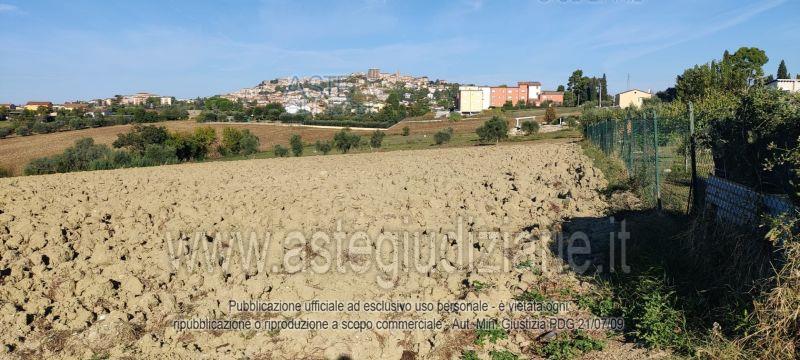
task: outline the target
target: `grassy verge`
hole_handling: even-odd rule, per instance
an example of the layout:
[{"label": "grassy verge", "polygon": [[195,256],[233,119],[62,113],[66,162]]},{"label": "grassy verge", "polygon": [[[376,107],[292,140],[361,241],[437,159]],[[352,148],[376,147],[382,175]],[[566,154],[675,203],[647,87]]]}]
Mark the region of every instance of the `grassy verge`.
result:
[{"label": "grassy verge", "polygon": [[[788,264],[797,272],[799,251],[776,261],[776,243],[764,240],[764,233],[745,232],[717,224],[712,214],[684,215],[689,185],[678,181],[665,181],[670,187],[670,198],[664,198],[665,209],[672,207],[684,210],[657,212],[653,210],[625,211],[612,214],[617,221],[625,221],[630,237],[624,259],[630,267],[630,272],[605,274],[592,279],[603,289],[598,294],[583,301],[599,317],[601,312],[622,315],[626,322],[625,335],[631,340],[651,348],[668,349],[680,356],[710,358],[793,358],[797,353],[800,336],[797,310],[800,306],[798,291],[798,275],[788,275],[786,268],[777,275],[774,270],[778,263]],[[622,190],[641,192],[634,181],[628,180],[624,166],[616,159],[610,158],[593,146],[583,143],[586,154],[608,179],[607,194]],[[592,309],[592,304],[605,303],[602,311]],[[795,235],[785,235],[780,238],[796,239]],[[615,263],[620,263],[619,254],[615,254]],[[786,310],[794,306],[795,312]]]},{"label": "grassy verge", "polygon": [[[581,145],[585,154],[592,160],[596,168],[601,169],[609,183],[608,187],[604,189],[607,196],[616,191],[630,191],[637,194],[645,203],[655,206],[655,196],[651,185],[654,181],[651,174],[644,174],[640,173],[630,174],[621,159],[607,155],[598,147],[587,141],[582,141]],[[686,214],[689,210],[687,206],[690,195],[691,174],[685,172],[672,171],[663,175],[661,189],[661,202],[664,211],[675,214]]]},{"label": "grassy verge", "polygon": [[607,156],[597,147],[586,141],[581,141],[580,143],[585,155],[591,159],[594,166],[602,172],[608,183],[607,188],[603,191],[607,191],[633,190],[634,184],[628,177],[625,167],[621,160],[616,158]]}]

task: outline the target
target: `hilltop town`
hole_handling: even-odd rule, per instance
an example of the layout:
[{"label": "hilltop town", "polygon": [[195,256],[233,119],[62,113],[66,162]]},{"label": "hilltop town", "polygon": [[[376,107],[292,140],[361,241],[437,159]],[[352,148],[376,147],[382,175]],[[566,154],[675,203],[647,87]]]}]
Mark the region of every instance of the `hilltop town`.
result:
[{"label": "hilltop town", "polygon": [[352,111],[377,112],[382,110],[391,92],[395,90],[402,90],[403,96],[401,103],[408,105],[414,92],[422,92],[432,105],[442,108],[452,107],[455,94],[452,90],[457,84],[441,80],[432,81],[426,76],[403,75],[399,72],[385,73],[377,69],[370,69],[366,72],[356,72],[348,75],[297,77],[286,77],[263,81],[254,87],[243,89],[220,96],[233,101],[240,101],[257,106],[264,106],[268,104],[282,104],[288,113],[293,114],[304,111],[314,114],[324,113],[328,109],[339,107],[352,107]]},{"label": "hilltop town", "polygon": [[25,104],[0,104],[10,110],[40,112],[48,109],[54,112],[61,110],[79,110],[85,113],[99,113],[110,115],[114,106],[130,106],[154,109],[160,107],[179,105],[189,110],[201,110],[204,99],[218,97],[242,104],[243,108],[280,104],[287,114],[307,113],[311,115],[326,114],[340,115],[344,113],[359,114],[377,113],[383,110],[391,94],[397,93],[399,105],[410,106],[416,103],[425,103],[424,108],[445,112],[457,110],[462,113],[469,114],[495,107],[501,107],[505,105],[536,107],[554,105],[558,106],[564,104],[564,91],[545,91],[539,81],[521,81],[515,86],[478,86],[461,84],[440,79],[432,80],[427,76],[418,76],[402,74],[398,71],[392,73],[382,72],[375,67],[365,72],[356,72],[345,75],[327,76],[285,77],[262,81],[255,86],[219,95],[192,99],[177,99],[171,96],[145,92],[88,100],[78,100],[59,104],[48,101],[30,101]]}]

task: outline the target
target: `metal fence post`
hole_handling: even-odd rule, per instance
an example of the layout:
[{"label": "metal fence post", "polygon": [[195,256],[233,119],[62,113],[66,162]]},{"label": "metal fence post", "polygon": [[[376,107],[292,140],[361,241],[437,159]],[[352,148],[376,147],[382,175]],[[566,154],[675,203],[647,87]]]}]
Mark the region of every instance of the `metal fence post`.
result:
[{"label": "metal fence post", "polygon": [[612,155],[616,155],[617,154],[616,149],[616,136],[617,120],[612,118],[611,123],[611,130],[609,140],[610,138],[610,151]]},{"label": "metal fence post", "polygon": [[655,177],[655,188],[656,202],[657,210],[660,211],[662,210],[661,194],[660,187],[659,160],[658,145],[658,123],[657,114],[655,110],[653,112],[653,128],[654,150]]},{"label": "metal fence post", "polygon": [[693,103],[690,101],[688,105],[689,109],[690,142],[691,170],[691,178],[690,201],[691,207],[690,212],[693,213],[698,209],[698,189],[697,170],[696,147],[695,125],[695,121]]},{"label": "metal fence post", "polygon": [[627,153],[628,161],[629,176],[633,176],[633,143],[634,139],[633,124],[629,111],[625,118],[627,118],[626,125],[626,131],[628,135],[627,138],[627,147],[628,145]]}]

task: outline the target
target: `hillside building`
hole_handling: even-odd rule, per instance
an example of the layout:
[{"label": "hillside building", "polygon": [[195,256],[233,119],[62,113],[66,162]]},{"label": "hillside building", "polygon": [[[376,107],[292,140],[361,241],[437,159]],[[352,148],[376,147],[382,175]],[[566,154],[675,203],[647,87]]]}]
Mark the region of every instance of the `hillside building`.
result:
[{"label": "hillside building", "polygon": [[632,89],[618,94],[615,97],[615,104],[621,108],[627,108],[633,106],[638,108],[642,106],[645,99],[649,99],[653,96],[651,93],[636,89]]},{"label": "hillside building", "polygon": [[25,110],[36,111],[38,111],[40,107],[52,108],[53,106],[52,102],[28,101],[24,107]]},{"label": "hillside building", "polygon": [[800,92],[800,79],[776,79],[766,84],[768,87],[775,88],[786,91],[794,93]]}]

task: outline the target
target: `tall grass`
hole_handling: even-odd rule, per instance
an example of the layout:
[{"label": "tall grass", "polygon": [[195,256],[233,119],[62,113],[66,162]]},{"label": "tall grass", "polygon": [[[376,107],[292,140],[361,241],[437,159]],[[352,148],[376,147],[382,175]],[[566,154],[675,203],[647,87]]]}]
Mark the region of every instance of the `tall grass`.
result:
[{"label": "tall grass", "polygon": [[[626,219],[632,242],[626,254],[632,271],[627,274],[613,274],[599,278],[598,285],[611,294],[611,302],[626,319],[626,335],[632,340],[653,348],[668,349],[680,355],[716,359],[741,358],[797,359],[800,340],[800,240],[796,234],[798,220],[786,218],[765,222],[763,227],[754,231],[717,223],[713,212],[699,212],[693,218],[679,212],[657,212],[650,209],[613,214],[619,220]],[[624,166],[591,146],[584,146],[585,152],[609,180],[608,194],[618,191],[639,191],[636,186],[626,186]]]}]

